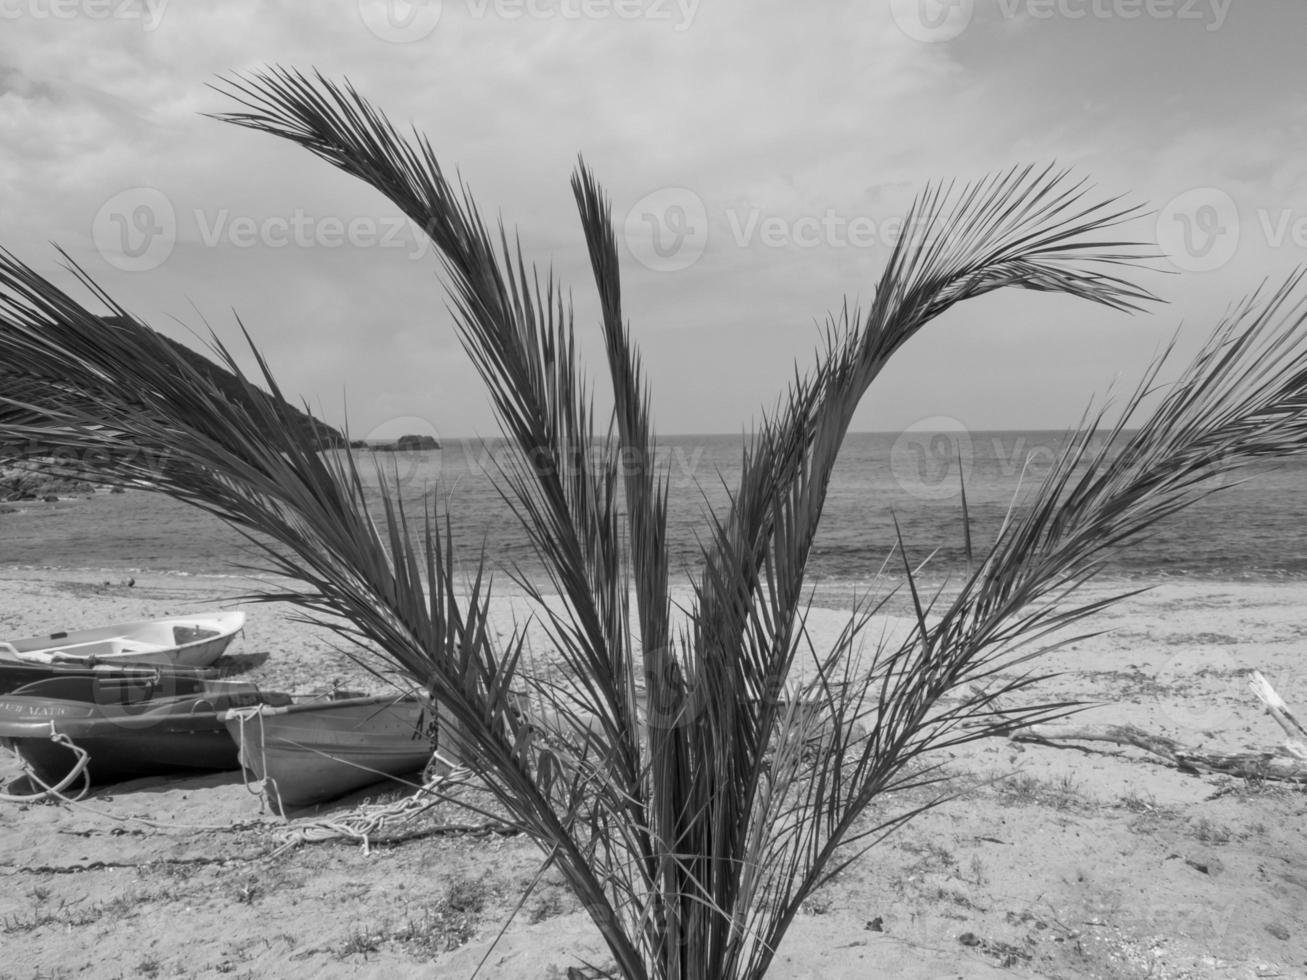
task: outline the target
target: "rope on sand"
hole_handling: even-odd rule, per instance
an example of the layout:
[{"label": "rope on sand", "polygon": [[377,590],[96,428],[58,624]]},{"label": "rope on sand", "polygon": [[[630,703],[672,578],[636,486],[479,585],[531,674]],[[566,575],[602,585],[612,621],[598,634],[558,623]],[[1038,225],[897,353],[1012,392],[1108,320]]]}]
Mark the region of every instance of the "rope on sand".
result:
[{"label": "rope on sand", "polygon": [[437,754],[434,759],[445,771],[428,779],[411,795],[389,804],[364,804],[347,813],[327,819],[297,822],[294,826],[288,825],[275,833],[281,844],[270,856],[275,857],[302,844],[345,838],[359,841],[364,855],[370,854],[370,838],[390,825],[402,824],[410,821],[445,798],[438,790],[447,783],[456,783],[471,774],[467,767],[456,767]]},{"label": "rope on sand", "polygon": [[[56,799],[68,803],[76,803],[84,797],[90,788],[90,777],[87,769],[90,759],[89,753],[75,744],[67,735],[57,731],[52,720],[50,724],[50,741],[71,751],[77,760],[70,772],[54,786],[45,783],[21,755],[14,751],[15,757],[30,785],[42,787],[39,792],[31,794],[11,794],[0,790],[0,800],[19,803],[40,802],[47,799]],[[63,792],[80,778],[83,785],[74,797],[65,796]]]}]

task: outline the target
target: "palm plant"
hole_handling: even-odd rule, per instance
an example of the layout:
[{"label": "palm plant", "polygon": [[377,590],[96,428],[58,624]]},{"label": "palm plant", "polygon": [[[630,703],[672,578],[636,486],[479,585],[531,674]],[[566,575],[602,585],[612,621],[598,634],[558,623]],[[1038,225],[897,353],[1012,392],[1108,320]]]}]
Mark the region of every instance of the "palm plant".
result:
[{"label": "palm plant", "polygon": [[[614,412],[597,426],[576,350],[571,311],[552,275],[540,276],[502,226],[493,238],[464,187],[447,182],[428,139],[399,131],[348,85],[277,68],[224,83],[241,108],[219,118],[290,140],[376,188],[429,235],[442,259],[455,324],[516,454],[502,466],[500,487],[539,554],[548,582],[522,580],[561,669],[546,681],[527,668],[523,628],[501,644],[487,627],[492,591],[484,561],[460,583],[447,514],[412,515],[381,472],[381,520],[373,521],[353,455],[321,453],[312,432],[295,425],[266,362],[251,380],[216,339],[214,354],[251,394],[263,385],[276,397],[235,397],[151,331],[106,331],[99,316],[9,254],[0,255],[0,354],[11,372],[48,387],[43,400],[9,397],[0,440],[36,438],[94,464],[100,479],[144,480],[247,531],[269,567],[291,581],[255,598],[288,602],[358,644],[365,662],[422,686],[439,706],[442,748],[452,750],[566,877],[606,941],[619,976],[632,980],[762,978],[798,909],[817,886],[923,807],[882,807],[910,788],[947,788],[932,753],[1069,712],[1075,705],[1046,702],[999,714],[992,702],[1041,680],[1029,663],[1109,602],[1074,602],[1074,593],[1113,551],[1216,488],[1211,477],[1307,447],[1307,372],[1299,277],[1232,310],[1182,377],[1152,408],[1160,360],[1112,427],[1088,416],[1028,507],[1011,517],[950,598],[923,596],[906,568],[917,628],[901,641],[863,641],[875,603],[856,609],[832,649],[815,651],[807,635],[805,570],[833,466],[859,400],[891,356],[933,318],[966,299],[1006,287],[1058,292],[1128,311],[1153,298],[1123,276],[1144,254],[1103,234],[1135,213],[1050,170],[1017,169],[964,187],[932,186],[916,202],[866,313],[845,306],[829,318],[814,370],[797,377],[745,445],[741,478],[724,513],[711,513],[688,608],[676,609],[668,576],[668,471],[658,459],[648,386],[625,320],[608,198],[583,162],[571,181],[598,291]],[[116,317],[131,317],[71,262],[79,282]],[[949,695],[980,680],[988,693],[963,702]]]}]

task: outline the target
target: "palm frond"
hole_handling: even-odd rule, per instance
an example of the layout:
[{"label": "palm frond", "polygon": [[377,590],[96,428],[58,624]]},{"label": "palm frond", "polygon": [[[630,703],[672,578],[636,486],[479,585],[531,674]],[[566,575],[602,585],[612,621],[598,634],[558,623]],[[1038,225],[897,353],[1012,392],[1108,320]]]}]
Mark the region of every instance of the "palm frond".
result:
[{"label": "palm frond", "polygon": [[[450,514],[412,514],[380,471],[378,518],[350,452],[326,453],[290,410],[257,348],[258,378],[246,379],[226,347],[213,343],[224,381],[147,330],[117,330],[7,253],[0,256],[0,361],[21,383],[0,400],[0,444],[40,436],[113,479],[146,481],[245,530],[269,567],[293,583],[266,593],[365,647],[359,654],[432,694],[447,736],[504,808],[565,874],[629,980],[761,979],[802,903],[825,878],[947,793],[948,774],[932,763],[940,749],[1064,715],[1077,705],[1043,701],[999,715],[995,698],[1036,689],[1035,657],[1075,639],[1111,599],[1077,604],[1073,595],[1109,555],[1216,488],[1213,477],[1307,448],[1307,373],[1301,276],[1238,307],[1151,415],[1144,410],[1161,370],[1152,371],[1096,449],[1102,418],[1088,415],[1030,505],[1017,508],[950,597],[924,594],[904,559],[917,627],[904,637],[869,639],[877,601],[858,607],[831,649],[816,649],[806,627],[813,594],[804,577],[833,468],[858,402],[892,355],[944,310],[1002,287],[1056,292],[1127,311],[1153,300],[1124,276],[1146,255],[1109,232],[1136,213],[1051,169],[1018,168],[969,186],[932,185],[919,197],[865,314],[846,305],[828,318],[815,369],[796,378],[744,448],[742,475],[725,512],[709,513],[703,562],[684,621],[674,620],[669,575],[667,472],[658,459],[648,383],[625,321],[610,202],[584,162],[571,181],[598,291],[613,413],[597,425],[564,288],[523,260],[520,243],[501,226],[492,237],[466,188],[449,182],[422,134],[405,135],[347,84],[277,68],[220,83],[241,108],[218,118],[292,141],[381,192],[437,245],[458,333],[516,453],[502,462],[497,484],[545,568],[545,583],[518,576],[560,671],[547,677],[530,667],[524,624],[503,642],[491,631],[492,585],[484,554],[469,582],[459,583]],[[73,274],[116,319],[136,323],[74,265]],[[930,788],[934,799],[894,809],[896,794]],[[988,683],[985,695],[962,702],[951,695],[975,680]]]}]

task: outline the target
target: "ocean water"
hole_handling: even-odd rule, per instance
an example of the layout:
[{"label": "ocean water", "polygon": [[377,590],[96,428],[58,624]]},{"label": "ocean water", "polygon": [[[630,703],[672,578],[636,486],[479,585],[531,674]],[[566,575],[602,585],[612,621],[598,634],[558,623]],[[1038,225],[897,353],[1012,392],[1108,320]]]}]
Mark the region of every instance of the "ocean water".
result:
[{"label": "ocean water", "polygon": [[[871,580],[895,550],[896,520],[912,564],[928,560],[927,578],[946,576],[965,566],[965,539],[960,484],[965,486],[974,548],[983,550],[1010,511],[1041,481],[1064,440],[1060,432],[915,432],[863,433],[848,436],[832,484],[809,568],[810,580],[855,583]],[[60,568],[232,573],[251,556],[241,536],[209,515],[147,490],[50,503],[27,503],[0,507],[0,564]],[[1148,538],[1121,552],[1108,566],[1111,574],[1132,577],[1307,578],[1307,462],[1260,465],[1241,474],[1240,482],[1157,527]],[[462,441],[433,452],[375,455],[414,512],[432,498],[451,516],[457,554],[474,562],[483,546],[492,567],[515,568],[536,579],[541,567],[510,509],[496,488],[498,470],[509,450],[501,443]],[[699,539],[708,537],[707,509],[723,510],[739,475],[742,440],[736,435],[670,437],[660,450],[669,468],[673,570],[683,580],[700,567]],[[363,454],[363,470],[371,478],[370,454]]]}]

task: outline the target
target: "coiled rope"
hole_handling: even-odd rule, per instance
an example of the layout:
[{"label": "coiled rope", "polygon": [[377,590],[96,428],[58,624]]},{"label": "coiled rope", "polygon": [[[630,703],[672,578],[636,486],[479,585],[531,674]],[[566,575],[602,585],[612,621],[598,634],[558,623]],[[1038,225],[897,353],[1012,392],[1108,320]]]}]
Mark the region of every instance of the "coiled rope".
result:
[{"label": "coiled rope", "polygon": [[[76,758],[76,762],[68,774],[54,786],[45,783],[36,773],[33,767],[17,752],[12,752],[30,785],[42,787],[39,792],[31,794],[13,794],[0,791],[0,801],[23,803],[40,802],[47,799],[56,799],[68,803],[75,803],[81,800],[89,790],[91,783],[87,770],[90,760],[90,753],[74,743],[66,734],[57,731],[53,720],[50,724],[50,741],[69,749]],[[84,783],[76,795],[71,797],[64,795],[64,791],[80,777]]]},{"label": "coiled rope", "polygon": [[[364,855],[370,855],[371,837],[389,827],[406,823],[448,797],[440,790],[447,785],[456,785],[471,775],[471,769],[457,765],[435,752],[427,766],[424,781],[411,795],[389,804],[363,804],[344,814],[316,820],[298,819],[292,826],[281,804],[275,779],[268,774],[263,713],[260,706],[232,710],[228,716],[238,721],[242,760],[242,779],[247,792],[260,797],[260,804],[281,818],[283,825],[273,834],[280,843],[270,856],[275,857],[300,845],[344,838],[359,841]],[[449,833],[503,832],[504,824],[497,822],[488,822],[482,825],[447,828]],[[246,724],[258,719],[259,766],[247,756],[253,740],[247,736]],[[251,779],[251,771],[262,774],[262,778]]]},{"label": "coiled rope", "polygon": [[[370,838],[389,826],[406,823],[447,798],[439,789],[447,783],[458,783],[472,773],[467,767],[457,767],[437,754],[433,757],[445,771],[428,779],[411,795],[389,804],[363,804],[346,814],[327,819],[297,822],[294,826],[288,824],[274,832],[281,844],[271,855],[275,857],[302,844],[344,838],[359,840],[364,856],[370,855]],[[484,829],[494,829],[492,824]]]}]

